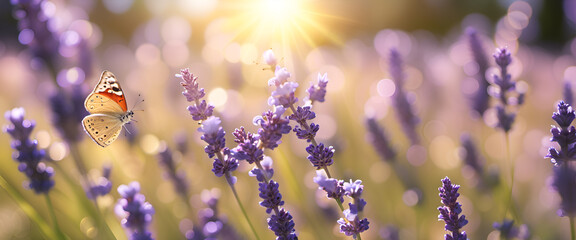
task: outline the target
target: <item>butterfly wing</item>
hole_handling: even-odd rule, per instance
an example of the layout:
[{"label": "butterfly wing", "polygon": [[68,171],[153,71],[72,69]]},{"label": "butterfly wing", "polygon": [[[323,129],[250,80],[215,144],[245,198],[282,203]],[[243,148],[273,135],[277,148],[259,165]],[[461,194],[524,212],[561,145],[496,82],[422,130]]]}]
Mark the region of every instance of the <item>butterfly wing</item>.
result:
[{"label": "butterfly wing", "polygon": [[96,86],[92,92],[86,99],[85,103],[85,107],[88,112],[92,114],[99,113],[122,113],[127,111],[127,106],[124,94],[121,87],[114,74],[109,71],[103,71],[99,82]]},{"label": "butterfly wing", "polygon": [[86,133],[100,146],[105,147],[109,145],[117,139],[122,129],[123,123],[118,116],[111,115],[107,114],[92,114],[87,116],[83,119],[82,124]]}]

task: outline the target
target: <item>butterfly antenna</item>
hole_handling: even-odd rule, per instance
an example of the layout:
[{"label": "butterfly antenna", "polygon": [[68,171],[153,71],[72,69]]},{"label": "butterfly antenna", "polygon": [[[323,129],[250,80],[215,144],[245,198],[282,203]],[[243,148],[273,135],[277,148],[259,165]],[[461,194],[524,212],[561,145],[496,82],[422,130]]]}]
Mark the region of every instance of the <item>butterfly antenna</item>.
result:
[{"label": "butterfly antenna", "polygon": [[[141,94],[138,94],[138,99],[133,106],[132,109],[134,109],[141,103],[145,101],[143,100],[145,99],[141,98]],[[138,111],[144,111],[142,110],[144,109],[140,110]]]}]

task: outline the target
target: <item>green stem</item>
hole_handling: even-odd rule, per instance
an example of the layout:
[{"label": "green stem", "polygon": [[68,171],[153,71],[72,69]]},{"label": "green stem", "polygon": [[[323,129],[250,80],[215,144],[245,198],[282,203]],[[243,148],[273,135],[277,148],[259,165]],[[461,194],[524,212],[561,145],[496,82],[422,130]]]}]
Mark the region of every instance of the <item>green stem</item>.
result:
[{"label": "green stem", "polygon": [[54,209],[51,199],[48,193],[46,193],[44,194],[45,198],[53,224],[54,224],[54,229],[58,239],[66,239],[66,238],[61,229],[59,226]]},{"label": "green stem", "polygon": [[17,189],[13,187],[13,185],[9,183],[0,174],[0,187],[4,189],[8,194],[8,195],[12,197],[19,206],[22,211],[35,223],[37,224],[41,232],[45,237],[47,239],[59,239],[60,236],[54,231],[36,210],[33,206],[29,204]]},{"label": "green stem", "polygon": [[575,217],[571,216],[569,218],[571,234],[571,240],[576,240],[576,232],[574,224],[574,218]]},{"label": "green stem", "polygon": [[506,132],[505,133],[506,157],[506,162],[507,162],[509,166],[510,182],[510,187],[507,198],[506,210],[504,214],[504,219],[509,210],[515,222],[519,221],[518,215],[513,204],[514,204],[513,197],[514,177],[515,170],[514,172],[515,165],[513,159],[512,161],[510,142],[510,134]]},{"label": "green stem", "polygon": [[[241,201],[240,200],[236,190],[233,184],[229,181],[227,182],[231,183],[229,185],[232,191],[237,203],[239,206],[243,215],[249,226],[251,230],[255,236],[255,239],[260,240],[259,236],[258,236],[257,232],[254,227],[250,220],[246,211]],[[230,174],[228,171],[226,174],[226,178],[228,179]]]}]

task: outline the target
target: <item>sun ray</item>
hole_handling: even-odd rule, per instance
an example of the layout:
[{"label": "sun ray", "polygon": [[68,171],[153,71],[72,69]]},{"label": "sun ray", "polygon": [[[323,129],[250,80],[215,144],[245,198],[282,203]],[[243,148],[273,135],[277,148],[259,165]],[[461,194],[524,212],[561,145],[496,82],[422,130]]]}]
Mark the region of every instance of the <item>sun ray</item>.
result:
[{"label": "sun ray", "polygon": [[234,3],[230,3],[230,9],[236,9],[233,13],[227,17],[228,26],[234,35],[233,40],[240,42],[248,41],[263,49],[266,49],[274,45],[281,45],[284,50],[300,49],[301,50],[313,48],[325,41],[338,45],[344,44],[342,38],[327,25],[327,23],[337,21],[346,21],[345,19],[335,16],[315,11],[309,0],[246,0]]}]

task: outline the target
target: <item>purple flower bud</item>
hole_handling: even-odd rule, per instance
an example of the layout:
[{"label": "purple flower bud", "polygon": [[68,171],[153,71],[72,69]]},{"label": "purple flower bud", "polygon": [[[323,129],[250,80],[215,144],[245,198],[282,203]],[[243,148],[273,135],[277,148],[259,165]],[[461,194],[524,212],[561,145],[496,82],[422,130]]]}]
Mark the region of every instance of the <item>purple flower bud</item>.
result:
[{"label": "purple flower bud", "polygon": [[327,74],[328,73],[324,73],[322,76],[319,72],[318,75],[318,84],[314,85],[312,82],[311,85],[307,90],[307,91],[309,95],[309,100],[313,102],[316,101],[320,102],[324,102],[324,100],[326,93],[326,89],[328,81]]},{"label": "purple flower bud", "polygon": [[277,64],[277,60],[272,49],[268,49],[263,53],[263,57],[264,63],[270,66],[274,69],[275,69]]},{"label": "purple flower bud", "polygon": [[508,50],[507,48],[498,48],[494,54],[493,56],[495,60],[497,65],[501,68],[507,68],[508,66],[512,61],[511,54]]}]

